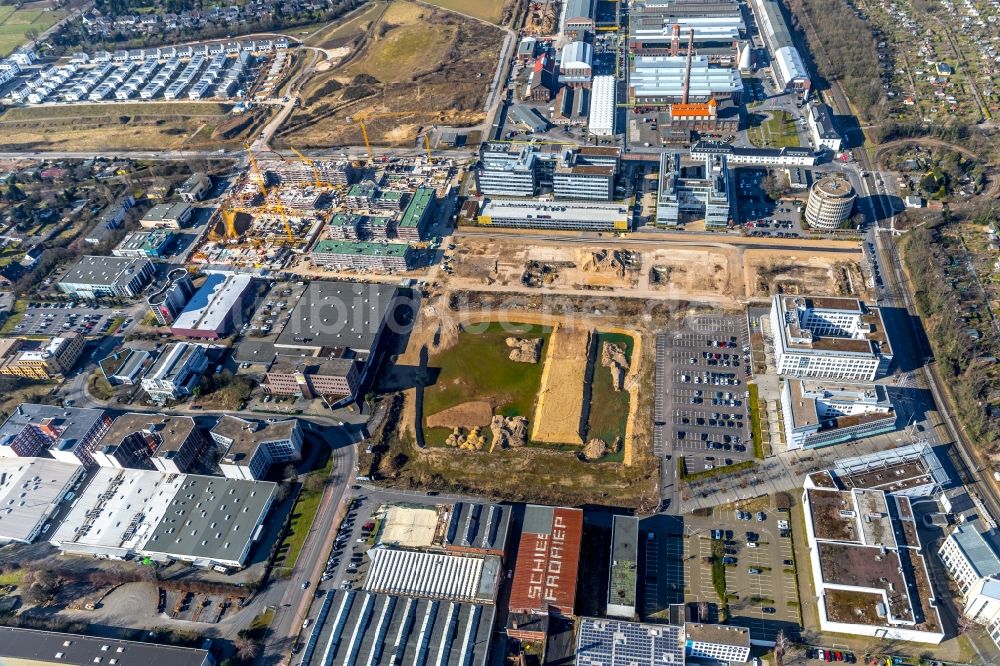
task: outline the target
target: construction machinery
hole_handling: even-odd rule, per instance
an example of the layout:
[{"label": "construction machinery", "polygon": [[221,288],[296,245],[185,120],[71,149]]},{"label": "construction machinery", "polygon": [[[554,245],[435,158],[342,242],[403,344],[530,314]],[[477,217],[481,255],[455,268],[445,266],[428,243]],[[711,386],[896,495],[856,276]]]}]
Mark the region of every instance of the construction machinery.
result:
[{"label": "construction machinery", "polygon": [[289,243],[295,243],[295,237],[290,224],[287,213],[278,193],[274,192],[274,196],[270,197],[270,193],[267,188],[266,179],[263,173],[260,169],[249,143],[245,143],[245,145],[251,169],[251,174],[257,181],[259,188],[264,200],[263,209],[267,212],[276,213],[281,216],[285,229]]}]

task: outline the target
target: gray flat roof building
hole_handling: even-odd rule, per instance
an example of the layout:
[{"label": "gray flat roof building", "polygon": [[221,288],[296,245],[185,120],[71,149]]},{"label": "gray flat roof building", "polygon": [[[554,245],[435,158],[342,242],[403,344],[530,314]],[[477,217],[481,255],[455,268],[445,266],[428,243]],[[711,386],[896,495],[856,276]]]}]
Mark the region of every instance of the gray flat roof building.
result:
[{"label": "gray flat roof building", "polygon": [[93,256],[84,256],[78,260],[58,283],[59,288],[64,292],[73,295],[78,295],[84,298],[96,298],[110,296],[137,296],[155,274],[155,269],[151,261],[145,258]]},{"label": "gray flat roof building", "polygon": [[577,665],[585,666],[683,666],[685,659],[684,626],[664,624],[646,624],[594,618],[582,618],[578,634],[577,653]]},{"label": "gray flat roof building", "polygon": [[144,554],[154,557],[161,554],[164,558],[184,560],[202,565],[220,563],[240,567],[245,561],[274,499],[277,485],[271,482],[188,475],[169,504],[168,510],[142,549]]},{"label": "gray flat roof building", "polygon": [[88,636],[59,632],[10,627],[0,627],[0,662],[31,665],[90,666],[97,664],[114,664],[118,666],[214,666],[215,660],[207,650]]},{"label": "gray flat roof building", "polygon": [[396,285],[342,282],[314,281],[310,283],[292,310],[291,317],[274,344],[282,354],[282,349],[291,349],[320,351],[326,348],[350,350],[360,358],[365,359],[374,352],[387,321],[392,316],[397,296]]},{"label": "gray flat roof building", "polygon": [[510,527],[511,507],[497,504],[484,504],[465,502],[456,502],[453,507],[444,543],[447,550],[483,552],[503,555]]},{"label": "gray flat roof building", "polygon": [[638,548],[638,517],[615,515],[613,522],[607,615],[631,619],[636,613],[636,595]]}]

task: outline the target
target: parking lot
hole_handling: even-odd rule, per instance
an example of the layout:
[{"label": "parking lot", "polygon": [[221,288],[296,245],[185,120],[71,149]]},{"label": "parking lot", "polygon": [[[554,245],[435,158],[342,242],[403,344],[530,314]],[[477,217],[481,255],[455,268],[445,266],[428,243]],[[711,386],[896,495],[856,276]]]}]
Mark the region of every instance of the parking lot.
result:
[{"label": "parking lot", "polygon": [[[766,237],[796,237],[802,233],[797,204],[793,201],[785,200],[774,202],[767,196],[764,187],[764,181],[767,176],[767,169],[761,168],[736,170],[736,184],[738,192],[739,221],[748,235]],[[777,178],[788,179],[783,170],[774,170]]]},{"label": "parking lot", "polygon": [[702,317],[695,320],[690,320],[684,330],[660,335],[657,339],[657,365],[654,444],[657,454],[669,459],[673,455],[683,456],[688,473],[714,469],[754,458],[750,440],[746,381],[750,377],[748,337],[745,320],[738,317]]},{"label": "parking lot", "polygon": [[29,303],[22,319],[12,330],[13,333],[28,336],[52,336],[72,332],[93,336],[108,334],[112,321],[121,312],[106,308],[96,308],[76,307],[68,303]]},{"label": "parking lot", "polygon": [[788,514],[772,510],[764,497],[736,507],[716,507],[710,516],[685,516],[684,560],[685,568],[680,574],[687,577],[687,601],[710,601],[712,620],[716,622],[719,602],[712,579],[712,567],[705,564],[707,559],[720,550],[725,564],[726,592],[730,622],[749,627],[755,640],[773,640],[777,632],[783,628],[790,637],[797,636],[800,627],[799,604],[795,578],[795,565]]}]

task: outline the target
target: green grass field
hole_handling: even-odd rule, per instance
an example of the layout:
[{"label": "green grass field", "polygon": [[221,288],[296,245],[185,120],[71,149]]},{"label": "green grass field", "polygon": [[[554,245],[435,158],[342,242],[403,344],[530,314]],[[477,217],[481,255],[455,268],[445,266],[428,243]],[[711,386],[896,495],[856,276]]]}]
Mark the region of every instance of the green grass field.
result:
[{"label": "green grass field", "polygon": [[[543,363],[531,364],[518,363],[510,360],[505,338],[514,335],[529,337],[542,337],[545,341],[542,352],[544,356],[551,330],[546,327],[515,324],[517,333],[510,326],[493,323],[480,332],[467,331],[460,334],[457,343],[447,350],[430,359],[430,366],[439,370],[436,383],[424,390],[423,412],[425,417],[468,401],[484,400],[493,403],[496,412],[508,416],[524,416],[530,419],[541,379]],[[424,429],[428,444],[442,444],[450,432],[447,428]]]},{"label": "green grass field", "polygon": [[[597,437],[610,446],[620,436],[624,442],[631,395],[626,391],[615,391],[612,386],[610,369],[600,364],[601,350],[605,342],[623,346],[626,356],[630,363],[635,340],[629,335],[614,333],[598,333],[597,352],[591,389],[591,396],[588,420],[588,429],[585,441]],[[621,451],[607,456],[601,460],[620,462],[625,452]]]},{"label": "green grass field", "polygon": [[177,103],[161,102],[113,104],[96,104],[64,105],[41,107],[20,107],[7,109],[0,117],[0,122],[35,122],[47,119],[86,118],[118,118],[122,116],[184,116],[195,117],[199,116],[214,117],[226,115],[231,110],[232,105],[213,102],[196,102],[182,101]]},{"label": "green grass field", "polygon": [[0,58],[8,55],[27,40],[27,33],[31,31],[40,34],[58,22],[63,16],[64,12],[54,11],[16,9],[11,6],[2,6],[0,10]]},{"label": "green grass field", "polygon": [[[324,489],[322,485],[315,489],[310,489],[307,484],[302,489],[292,509],[292,515],[288,532],[281,546],[275,564],[279,567],[290,570],[294,567],[316,515],[322,498]],[[309,473],[325,480],[332,470],[333,460],[332,454],[328,459],[325,466]]]},{"label": "green grass field", "polygon": [[794,119],[787,111],[780,111],[771,115],[759,125],[748,130],[748,136],[753,144],[759,147],[796,147],[800,146]]},{"label": "green grass field", "polygon": [[505,0],[426,0],[428,4],[432,4],[442,8],[469,15],[493,23],[495,23],[499,21]]}]

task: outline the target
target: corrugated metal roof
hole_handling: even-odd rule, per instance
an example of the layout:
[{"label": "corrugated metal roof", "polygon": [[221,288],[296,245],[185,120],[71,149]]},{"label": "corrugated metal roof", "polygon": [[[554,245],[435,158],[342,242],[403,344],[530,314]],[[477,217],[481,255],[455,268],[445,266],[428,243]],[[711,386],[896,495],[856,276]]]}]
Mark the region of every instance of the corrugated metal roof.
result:
[{"label": "corrugated metal roof", "polygon": [[510,610],[517,612],[542,612],[549,608],[564,615],[572,615],[574,607],[583,523],[583,513],[581,509],[547,507],[528,505],[526,509],[509,603]]},{"label": "corrugated metal roof", "polygon": [[364,585],[365,589],[374,592],[458,601],[492,602],[499,570],[499,560],[494,556],[462,556],[382,548],[376,548],[369,551],[371,565]]}]

